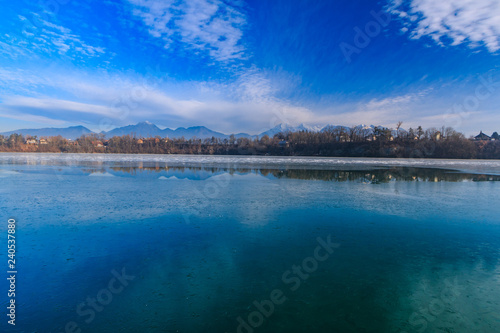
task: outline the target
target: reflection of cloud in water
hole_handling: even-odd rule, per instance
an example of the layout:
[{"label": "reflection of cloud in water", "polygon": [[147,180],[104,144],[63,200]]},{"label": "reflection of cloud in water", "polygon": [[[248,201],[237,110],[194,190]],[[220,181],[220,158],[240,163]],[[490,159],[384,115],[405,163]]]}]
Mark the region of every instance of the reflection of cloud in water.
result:
[{"label": "reflection of cloud in water", "polygon": [[[260,174],[252,173],[238,174],[236,173],[229,176],[228,174],[214,176],[209,180],[219,187],[221,192],[214,196],[214,200],[221,198],[230,193],[231,199],[231,209],[235,211],[235,216],[240,223],[248,225],[258,226],[262,226],[267,224],[275,217],[277,205],[275,202],[276,197],[266,200],[262,200],[262,189],[273,185],[271,179],[263,178]],[[229,186],[236,188],[242,189],[238,191],[230,191]]]},{"label": "reflection of cloud in water", "polygon": [[422,266],[422,271],[413,273],[408,278],[411,282],[406,293],[402,293],[400,301],[405,307],[399,307],[400,311],[391,313],[395,323],[400,323],[399,331],[415,332],[419,331],[432,332],[444,331],[463,332],[494,332],[499,323],[499,317],[497,311],[500,307],[500,293],[498,277],[500,272],[498,262],[495,268],[485,267],[483,260],[472,264],[459,263],[453,265],[436,265],[430,271],[429,265]]},{"label": "reflection of cloud in water", "polygon": [[8,170],[0,169],[0,178],[2,178],[18,175],[19,173],[19,172]]},{"label": "reflection of cloud in water", "polygon": [[[43,221],[50,221],[49,213],[40,211],[44,204],[54,206],[66,215],[69,221],[111,221],[148,218],[173,213],[190,214],[200,218],[211,218],[218,216],[235,220],[248,225],[261,226],[280,218],[283,212],[298,209],[308,209],[325,211],[339,208],[365,211],[416,219],[434,218],[445,215],[447,219],[494,222],[477,215],[477,211],[486,211],[490,217],[499,210],[491,202],[491,186],[495,186],[497,182],[488,182],[483,184],[459,181],[462,174],[450,174],[442,170],[416,169],[409,168],[396,172],[392,170],[354,171],[265,169],[239,168],[195,168],[173,167],[149,170],[145,165],[142,169],[127,167],[125,171],[120,171],[120,167],[93,169],[92,177],[116,177],[111,188],[107,182],[88,182],[81,175],[88,174],[84,166],[64,168],[64,175],[71,175],[62,181],[56,178],[57,173],[45,174],[41,173],[47,166],[16,165],[17,170],[22,170],[23,177],[15,177],[16,184],[8,185],[9,177],[2,179],[7,189],[16,189],[17,202],[8,202],[6,208],[18,208],[38,214],[32,220],[37,221],[43,216]],[[366,184],[361,181],[366,178],[373,179],[374,174],[377,179],[388,179],[387,175],[392,175],[389,181]],[[434,179],[436,174],[441,179],[451,181],[406,181],[406,179]],[[469,200],[472,192],[475,199],[474,204]],[[64,198],[65,206],[56,206]],[[158,180],[164,181],[172,180],[161,186]],[[39,186],[33,186],[34,178]]]},{"label": "reflection of cloud in water", "polygon": [[[128,297],[148,306],[129,314],[135,319],[130,321],[139,323],[149,316],[149,309],[161,309],[167,318],[182,318],[188,315],[192,317],[193,321],[182,322],[174,321],[171,325],[188,332],[191,326],[201,322],[205,325],[214,325],[214,313],[225,312],[229,310],[224,306],[236,298],[242,285],[242,273],[234,262],[236,254],[233,249],[222,243],[214,243],[206,244],[206,240],[190,241],[185,244],[171,244],[167,239],[164,250],[155,255],[155,259],[148,265],[147,272],[142,279],[134,282],[134,289]],[[125,307],[124,312],[128,312],[128,307]],[[233,294],[227,291],[234,290]],[[220,276],[222,271],[225,276]]]},{"label": "reflection of cloud in water", "polygon": [[92,173],[88,176],[97,177],[114,177],[116,176],[108,172],[95,172],[93,173]]}]

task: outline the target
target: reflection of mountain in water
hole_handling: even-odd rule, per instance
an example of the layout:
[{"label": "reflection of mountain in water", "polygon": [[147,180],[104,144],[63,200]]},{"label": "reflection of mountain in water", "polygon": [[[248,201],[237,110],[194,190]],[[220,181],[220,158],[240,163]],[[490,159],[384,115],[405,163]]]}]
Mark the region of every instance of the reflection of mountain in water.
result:
[{"label": "reflection of mountain in water", "polygon": [[467,173],[444,169],[424,168],[393,167],[389,168],[379,168],[371,170],[321,170],[299,169],[236,168],[214,167],[193,167],[173,166],[161,165],[161,163],[141,163],[140,165],[134,166],[120,166],[86,169],[85,172],[94,173],[110,172],[116,174],[126,174],[134,176],[153,176],[157,178],[161,176],[172,177],[174,176],[179,179],[204,180],[214,176],[226,173],[243,175],[248,174],[255,174],[267,177],[281,179],[279,178],[310,180],[335,181],[339,182],[348,181],[358,181],[375,184],[393,181],[411,181],[436,182],[443,181],[450,182],[473,181],[500,181],[500,176],[492,175]]}]

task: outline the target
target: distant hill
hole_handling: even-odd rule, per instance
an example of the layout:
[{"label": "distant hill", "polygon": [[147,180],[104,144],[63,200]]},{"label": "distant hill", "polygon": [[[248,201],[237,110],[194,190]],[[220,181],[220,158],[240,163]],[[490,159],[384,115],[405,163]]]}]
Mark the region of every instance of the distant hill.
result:
[{"label": "distant hill", "polygon": [[221,139],[228,138],[230,136],[225,134],[211,130],[203,126],[197,126],[193,127],[185,128],[181,127],[174,130],[168,128],[162,131],[163,135],[161,136],[167,136],[170,138],[178,138],[183,137],[187,139],[195,137],[199,139],[204,139],[214,137]]},{"label": "distant hill", "polygon": [[22,129],[6,132],[0,133],[1,135],[8,136],[15,133],[20,134],[24,136],[37,136],[38,138],[56,136],[60,135],[64,138],[74,140],[83,135],[89,134],[94,132],[83,126],[73,126],[66,128],[52,128],[30,129]]},{"label": "distant hill", "polygon": [[149,122],[141,122],[135,125],[130,125],[122,127],[116,128],[107,132],[101,132],[108,138],[112,138],[110,137],[117,136],[132,135],[132,136],[145,138],[158,136],[162,137],[165,136],[162,130],[155,125]]},{"label": "distant hill", "polygon": [[201,139],[214,137],[223,139],[229,137],[229,135],[211,130],[203,126],[197,126],[185,128],[181,127],[174,130],[169,128],[164,129],[162,130],[154,124],[147,122],[141,122],[135,125],[130,125],[113,129],[113,130],[102,133],[108,138],[115,136],[133,135],[132,136],[145,138],[158,136],[160,137],[179,138],[184,137],[186,140],[194,137]]},{"label": "distant hill", "polygon": [[245,133],[238,133],[233,135],[238,139],[239,138],[243,138],[252,139],[256,137],[256,135],[252,135]]}]

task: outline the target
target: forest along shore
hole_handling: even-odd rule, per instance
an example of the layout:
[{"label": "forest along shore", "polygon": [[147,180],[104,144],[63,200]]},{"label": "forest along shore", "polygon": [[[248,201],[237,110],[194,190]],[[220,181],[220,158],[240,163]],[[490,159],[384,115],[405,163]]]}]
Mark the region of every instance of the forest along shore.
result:
[{"label": "forest along shore", "polygon": [[500,159],[500,140],[485,135],[467,138],[462,134],[450,128],[424,130],[420,128],[394,134],[389,130],[381,128],[375,130],[373,134],[366,135],[361,131],[349,130],[327,129],[320,132],[312,132],[304,131],[288,133],[278,133],[273,137],[237,138],[233,135],[225,139],[215,137],[202,139],[170,138],[166,137],[140,138],[132,135],[118,136],[107,139],[103,134],[90,134],[71,141],[60,136],[40,138],[13,134],[7,137],[0,135],[0,152],[104,153],[137,154],[192,154],[215,155],[258,155],[281,156],[317,156],[340,157],[383,157],[406,158],[445,158],[468,159]]}]

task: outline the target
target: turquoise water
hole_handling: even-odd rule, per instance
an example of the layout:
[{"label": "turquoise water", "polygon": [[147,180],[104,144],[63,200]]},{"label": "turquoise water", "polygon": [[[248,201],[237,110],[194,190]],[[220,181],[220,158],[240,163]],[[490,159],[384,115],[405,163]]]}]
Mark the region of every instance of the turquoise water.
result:
[{"label": "turquoise water", "polygon": [[[500,332],[500,229],[499,218],[500,162],[411,160],[231,158],[202,157],[0,154],[0,182],[1,240],[0,262],[5,276],[7,269],[7,218],[14,217],[17,222],[17,307],[15,328],[7,324],[4,309],[0,329],[10,332],[187,332]],[[1,296],[0,303],[2,310],[7,306],[7,297]],[[2,291],[9,288],[3,278]]]}]

